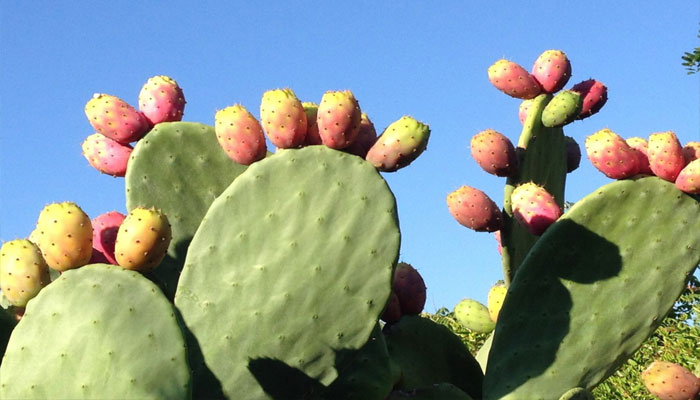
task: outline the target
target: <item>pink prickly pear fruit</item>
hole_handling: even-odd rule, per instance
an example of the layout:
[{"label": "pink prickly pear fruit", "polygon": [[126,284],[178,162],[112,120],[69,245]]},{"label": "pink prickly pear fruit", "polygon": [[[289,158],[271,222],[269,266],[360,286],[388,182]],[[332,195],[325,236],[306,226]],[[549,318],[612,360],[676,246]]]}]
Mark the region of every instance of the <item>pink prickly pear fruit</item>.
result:
[{"label": "pink prickly pear fruit", "polygon": [[361,120],[361,111],[358,102],[351,91],[347,90],[343,91],[327,91],[322,97],[318,110],[317,119],[318,131],[324,145],[336,149],[342,149],[348,147],[356,138],[359,132]]},{"label": "pink prickly pear fruit", "polygon": [[82,144],[82,149],[83,155],[88,161],[91,166],[102,173],[116,177],[124,177],[126,173],[128,161],[133,149],[129,144],[122,144],[99,133],[95,133],[87,137]]},{"label": "pink prickly pear fruit", "polygon": [[607,87],[599,81],[592,79],[590,79],[576,84],[570,90],[580,93],[582,97],[582,106],[577,118],[578,119],[583,119],[591,116],[599,111],[607,101],[608,97],[607,92]]},{"label": "pink prickly pear fruit", "polygon": [[89,263],[106,263],[115,265],[119,265],[114,254],[117,235],[120,226],[126,216],[116,211],[110,211],[92,219],[91,223],[93,228],[93,250],[91,259]]},{"label": "pink prickly pear fruit", "polygon": [[304,144],[305,146],[316,145],[321,145],[322,141],[318,127],[317,122],[318,104],[311,102],[303,102],[302,105],[307,117],[307,130],[305,139]]},{"label": "pink prickly pear fruit", "polygon": [[482,169],[489,173],[500,177],[513,176],[517,171],[517,158],[514,146],[510,140],[504,135],[492,129],[488,129],[480,132],[473,136],[470,143],[471,155]]},{"label": "pink prickly pear fruit", "polygon": [[695,160],[700,158],[700,142],[688,142],[683,148],[683,154],[686,165],[687,164]]},{"label": "pink prickly pear fruit", "polygon": [[276,89],[266,91],[263,95],[260,108],[260,117],[262,126],[269,140],[278,148],[296,148],[302,146],[305,140],[308,127],[307,116],[301,102],[290,88],[285,89]]},{"label": "pink prickly pear fruit", "polygon": [[490,81],[497,89],[510,96],[521,99],[532,99],[541,93],[542,89],[535,78],[522,67],[516,63],[501,58],[488,68],[488,76]]},{"label": "pink prickly pear fruit", "polygon": [[566,149],[567,155],[567,174],[575,170],[579,167],[581,158],[581,152],[579,144],[575,140],[573,137],[565,136]]},{"label": "pink prickly pear fruit", "polygon": [[267,147],[262,127],[256,118],[242,105],[234,105],[218,111],[215,115],[215,132],[218,142],[229,158],[235,162],[242,165],[249,165],[264,158],[267,153]]},{"label": "pink prickly pear fruit", "polygon": [[366,159],[378,169],[384,172],[393,172],[410,164],[427,148],[427,144],[430,136],[430,130],[429,126],[409,116],[403,116],[398,120],[390,124],[384,131],[367,153]]},{"label": "pink prickly pear fruit", "polygon": [[377,134],[374,125],[367,115],[364,111],[361,115],[360,129],[357,137],[354,142],[343,150],[349,153],[356,155],[362,158],[365,158],[370,149],[377,141]]},{"label": "pink prickly pear fruit", "polygon": [[159,75],[149,78],[140,91],[138,99],[139,109],[153,125],[163,122],[182,121],[186,101],[182,90],[175,80],[167,76]]},{"label": "pink prickly pear fruit", "polygon": [[93,246],[92,240],[93,232],[91,220],[78,205],[72,202],[51,203],[44,207],[40,213],[36,226],[38,246],[41,250],[43,256],[50,268],[61,272],[86,265],[91,258]]},{"label": "pink prickly pear fruit", "polygon": [[119,265],[126,269],[147,272],[157,267],[165,256],[172,237],[171,227],[166,215],[153,208],[133,208],[125,218],[119,228],[115,245],[115,258]]},{"label": "pink prickly pear fruit", "polygon": [[467,186],[463,186],[458,189],[447,196],[447,202],[448,208],[453,217],[462,225],[473,230],[480,232],[494,232],[500,230],[503,225],[503,220],[502,211],[490,197],[480,190]]},{"label": "pink prickly pear fruit", "polygon": [[519,120],[522,124],[524,124],[526,119],[527,119],[529,111],[533,103],[533,99],[525,99],[527,100],[523,100],[519,106],[519,110],[518,114]]},{"label": "pink prickly pear fruit", "polygon": [[398,263],[394,274],[393,285],[392,289],[396,294],[399,300],[402,315],[419,315],[423,310],[426,299],[426,287],[423,279],[417,270],[407,263],[402,262]]},{"label": "pink prickly pear fruit", "polygon": [[646,139],[639,137],[632,137],[626,139],[626,143],[633,149],[637,152],[638,160],[639,172],[637,173],[651,175],[655,174],[651,170],[649,163],[648,154],[648,143]]},{"label": "pink prickly pear fruit", "polygon": [[493,322],[497,322],[498,316],[502,307],[507,292],[507,288],[503,281],[499,281],[489,290],[487,298],[487,306],[490,318]]},{"label": "pink prickly pear fruit", "polygon": [[630,147],[624,139],[609,129],[605,128],[587,137],[585,143],[586,152],[589,159],[596,168],[610,178],[615,179],[624,179],[637,174],[640,172],[638,155],[635,150]]},{"label": "pink prickly pear fruit", "polygon": [[145,115],[120,98],[111,95],[103,94],[96,94],[87,103],[85,107],[85,112],[88,119],[93,128],[98,132],[111,139],[123,144],[127,144],[136,141],[144,136],[152,127],[151,123]]},{"label": "pink prickly pear fruit", "polygon": [[700,392],[700,379],[683,366],[670,362],[657,360],[651,363],[641,374],[642,380],[645,386],[650,393],[662,400],[694,400]]},{"label": "pink prickly pear fruit", "polygon": [[511,195],[511,201],[513,213],[516,220],[520,223],[532,234],[538,236],[544,233],[544,231],[562,215],[562,211],[552,195],[543,187],[539,186],[534,183],[530,182],[518,186],[514,189]]},{"label": "pink prickly pear fruit", "polygon": [[396,293],[392,291],[388,302],[380,318],[385,322],[391,324],[399,321],[402,316],[402,313],[400,304],[399,299]]},{"label": "pink prickly pear fruit", "polygon": [[497,249],[498,253],[502,255],[502,248],[501,231],[499,230],[494,232],[494,236],[497,242]]},{"label": "pink prickly pear fruit", "polygon": [[532,74],[542,88],[543,92],[548,93],[554,93],[562,89],[566,84],[571,76],[571,64],[568,58],[564,52],[559,50],[547,50],[540,55],[533,64]]},{"label": "pink prickly pear fruit", "polygon": [[4,243],[0,249],[0,288],[3,296],[15,307],[25,307],[28,302],[38,294],[41,289],[50,283],[49,268],[44,259],[38,246],[26,239],[16,239]]},{"label": "pink prickly pear fruit", "polygon": [[655,175],[663,179],[674,183],[678,175],[685,165],[685,161],[683,153],[683,148],[674,132],[670,131],[653,133],[649,136],[648,145],[648,158],[651,169]]},{"label": "pink prickly pear fruit", "polygon": [[677,177],[675,183],[676,187],[677,187],[684,192],[692,194],[700,194],[700,159],[696,159],[687,164],[680,172]]}]

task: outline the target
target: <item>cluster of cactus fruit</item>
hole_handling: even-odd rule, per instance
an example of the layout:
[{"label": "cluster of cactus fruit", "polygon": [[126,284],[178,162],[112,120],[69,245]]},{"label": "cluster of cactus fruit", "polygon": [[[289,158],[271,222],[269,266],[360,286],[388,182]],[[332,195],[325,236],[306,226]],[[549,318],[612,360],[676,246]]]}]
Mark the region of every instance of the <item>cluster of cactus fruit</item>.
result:
[{"label": "cluster of cactus fruit", "polygon": [[[524,100],[519,113],[524,128],[516,149],[506,136],[491,129],[478,133],[471,141],[472,156],[485,171],[507,179],[503,209],[478,189],[464,186],[447,197],[449,211],[465,227],[498,235],[505,278],[489,291],[488,307],[467,298],[454,307],[458,321],[476,332],[494,332],[475,358],[450,330],[421,316],[426,297],[425,283],[415,267],[399,261],[400,235],[395,197],[379,172],[394,172],[412,163],[426,149],[431,129],[408,115],[390,124],[379,137],[351,91],[327,91],[318,104],[300,101],[290,88],[264,92],[258,119],[240,103],[217,111],[212,125],[182,121],[185,103],[182,89],[168,76],[150,78],[139,94],[138,110],[115,96],[100,94],[88,102],[85,112],[95,132],[81,146],[89,164],[104,174],[125,177],[126,215],[113,210],[91,220],[74,202],[54,203],[43,209],[31,237],[5,242],[0,251],[0,290],[17,318],[0,318],[3,359],[0,368],[0,398],[117,398],[444,399],[587,399],[592,388],[612,373],[658,326],[700,261],[700,204],[691,194],[698,183],[697,147],[682,148],[667,135],[650,137],[648,159],[653,176],[642,175],[641,150],[628,150],[616,142],[587,142],[588,156],[599,169],[607,167],[627,170],[623,180],[602,187],[563,213],[565,175],[577,168],[582,153],[574,140],[563,135],[562,126],[597,113],[608,98],[606,87],[591,79],[559,93],[571,75],[571,65],[563,51],[543,52],[530,73],[511,61],[499,60],[487,72],[497,89]],[[674,367],[653,365],[644,376],[651,391],[662,399],[693,398],[699,389],[696,378]]]}]

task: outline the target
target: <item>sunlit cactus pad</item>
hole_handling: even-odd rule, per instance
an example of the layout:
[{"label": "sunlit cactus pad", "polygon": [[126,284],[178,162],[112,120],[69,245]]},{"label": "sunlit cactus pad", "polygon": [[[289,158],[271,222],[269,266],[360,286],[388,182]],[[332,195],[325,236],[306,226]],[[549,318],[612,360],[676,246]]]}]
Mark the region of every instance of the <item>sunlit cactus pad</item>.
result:
[{"label": "sunlit cactus pad", "polygon": [[326,385],[336,378],[335,353],[344,349],[358,349],[367,341],[390,294],[393,270],[397,262],[400,238],[395,200],[386,183],[373,166],[360,158],[322,146],[312,146],[300,149],[279,150],[276,154],[253,164],[230,185],[213,203],[192,240],[175,298],[186,324],[197,338],[207,364],[220,381],[226,395],[236,399],[243,394],[249,398],[263,397],[263,392],[248,368],[249,362],[259,359],[279,360]]},{"label": "sunlit cactus pad", "polygon": [[0,371],[0,399],[68,399],[89,398],[112,399],[186,399],[190,396],[190,372],[187,364],[185,343],[172,306],[157,287],[138,273],[103,264],[95,264],[65,272],[29,302],[24,316],[13,332]]}]

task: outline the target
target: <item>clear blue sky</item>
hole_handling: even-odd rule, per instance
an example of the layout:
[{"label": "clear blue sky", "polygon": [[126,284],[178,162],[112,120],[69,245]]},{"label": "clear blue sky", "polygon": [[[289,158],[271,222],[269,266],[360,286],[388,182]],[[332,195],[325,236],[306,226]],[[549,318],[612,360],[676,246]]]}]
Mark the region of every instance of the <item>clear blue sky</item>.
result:
[{"label": "clear blue sky", "polygon": [[[582,144],[586,136],[606,126],[625,137],[647,136],[654,131],[674,130],[682,141],[700,140],[699,76],[688,76],[680,63],[683,52],[698,46],[700,3],[693,1],[652,2],[603,0],[582,2],[471,2],[467,1],[347,2],[214,2],[132,2],[54,1],[2,2],[0,18],[0,241],[28,237],[45,203],[74,200],[92,217],[111,210],[125,212],[123,180],[103,175],[92,169],[81,155],[80,143],[93,132],[82,109],[94,92],[111,93],[135,105],[140,87],[152,75],[169,74],[183,87],[187,101],[184,120],[213,124],[215,110],[240,102],[256,114],[264,90],[290,86],[303,101],[318,101],[326,90],[351,89],[379,131],[406,113],[432,126],[429,148],[412,166],[385,176],[397,198],[403,239],[401,258],[419,269],[428,285],[427,311],[454,306],[463,296],[485,301],[488,288],[503,275],[492,235],[475,233],[457,224],[446,209],[445,196],[463,184],[481,188],[501,205],[504,180],[483,173],[469,155],[469,139],[478,131],[493,127],[516,141],[521,128],[517,116],[519,101],[501,94],[488,83],[486,68],[502,56],[529,68],[543,50],[562,49],[572,61],[573,75],[569,85],[593,77],[609,87],[609,102],[597,116],[567,126],[564,131]],[[574,201],[609,181],[586,161],[567,180],[567,201]]]}]

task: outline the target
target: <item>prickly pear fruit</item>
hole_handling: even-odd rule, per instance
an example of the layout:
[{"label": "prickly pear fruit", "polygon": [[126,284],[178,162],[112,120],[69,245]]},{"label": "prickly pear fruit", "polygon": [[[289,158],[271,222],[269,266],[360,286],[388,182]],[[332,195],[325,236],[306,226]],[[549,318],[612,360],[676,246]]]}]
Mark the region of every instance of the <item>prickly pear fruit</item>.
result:
[{"label": "prickly pear fruit", "polygon": [[267,153],[267,147],[262,127],[255,117],[242,105],[234,105],[218,111],[215,115],[215,132],[218,142],[229,158],[241,165],[249,165],[264,158]]},{"label": "prickly pear fruit", "polygon": [[423,279],[416,269],[407,263],[402,262],[398,263],[394,274],[393,285],[393,292],[395,292],[399,300],[402,315],[419,315],[423,310],[426,299],[426,287]]},{"label": "prickly pear fruit", "polygon": [[543,187],[531,182],[516,186],[511,195],[511,201],[513,213],[516,219],[533,235],[540,235],[553,223],[561,216],[562,211],[552,195]]},{"label": "prickly pear fruit", "polygon": [[88,101],[85,107],[85,112],[88,119],[93,128],[98,132],[111,139],[123,144],[127,144],[135,141],[141,138],[151,129],[152,125],[146,116],[123,100],[115,96],[104,94],[94,94],[92,99]]},{"label": "prickly pear fruit", "polygon": [[525,99],[527,100],[523,100],[519,106],[519,110],[518,114],[519,120],[523,125],[524,123],[527,118],[529,110],[533,104],[533,100],[531,99]]},{"label": "prickly pear fruit", "polygon": [[400,320],[402,313],[400,304],[399,299],[396,293],[392,291],[389,300],[383,313],[381,316],[382,320],[387,323],[394,323]]},{"label": "prickly pear fruit", "polygon": [[26,239],[16,239],[4,243],[0,249],[0,288],[4,297],[13,305],[17,307],[25,307],[28,301],[35,297],[43,287],[50,283],[49,268],[44,259],[38,246]]},{"label": "prickly pear fruit", "polygon": [[683,148],[683,153],[684,159],[686,164],[691,163],[690,162],[700,158],[700,142],[688,142]]},{"label": "prickly pear fruit", "polygon": [[542,124],[546,127],[558,127],[563,126],[575,120],[580,112],[582,104],[582,97],[578,92],[571,90],[565,90],[555,95],[545,107],[542,113]]},{"label": "prickly pear fruit", "polygon": [[675,181],[678,175],[685,165],[683,153],[683,148],[680,143],[674,132],[670,131],[653,133],[649,136],[648,145],[648,157],[651,169],[656,176],[671,182]]},{"label": "prickly pear fruit", "polygon": [[610,178],[615,179],[624,179],[639,173],[639,160],[638,155],[635,150],[630,147],[624,139],[609,129],[605,128],[587,137],[585,141],[586,152],[589,159],[596,168]]},{"label": "prickly pear fruit", "polygon": [[93,228],[93,249],[92,256],[89,263],[104,263],[118,265],[114,254],[117,235],[119,227],[126,217],[125,215],[116,211],[110,211],[92,219],[91,223]]},{"label": "prickly pear fruit", "polygon": [[262,126],[269,140],[278,148],[296,148],[302,146],[305,140],[307,128],[307,117],[301,102],[290,88],[285,89],[276,89],[266,91],[263,95],[260,108],[260,117]]},{"label": "prickly pear fruit", "polygon": [[323,95],[318,109],[317,118],[318,131],[324,145],[336,149],[343,149],[350,145],[356,138],[359,132],[361,119],[361,111],[358,103],[351,91],[347,90],[343,91],[328,91]]},{"label": "prickly pear fruit", "polygon": [[384,131],[367,153],[366,159],[382,172],[393,172],[410,164],[426,149],[430,134],[430,129],[428,125],[424,124],[409,116],[403,116],[398,120],[390,124]]},{"label": "prickly pear fruit", "polygon": [[570,90],[580,93],[582,98],[582,106],[577,119],[584,119],[598,112],[604,105],[607,101],[608,97],[607,92],[607,87],[599,81],[590,78],[589,80],[583,81],[573,86]]},{"label": "prickly pear fruit", "polygon": [[360,129],[357,137],[354,142],[343,150],[349,153],[360,157],[365,158],[370,149],[377,140],[377,134],[374,125],[364,111],[361,115]]},{"label": "prickly pear fruit", "polygon": [[504,135],[492,129],[488,129],[480,132],[473,136],[470,143],[471,151],[471,155],[483,170],[489,173],[500,177],[513,176],[517,171],[517,158],[514,146],[510,140]]},{"label": "prickly pear fruit", "polygon": [[500,281],[493,286],[492,286],[488,293],[487,302],[487,306],[491,320],[494,322],[497,322],[498,315],[500,311],[507,292],[507,288],[503,282]]},{"label": "prickly pear fruit", "polygon": [[652,171],[649,164],[648,153],[648,143],[646,139],[639,137],[626,138],[626,142],[632,149],[636,150],[638,158],[638,165],[639,169],[638,173],[642,174],[653,175]]},{"label": "prickly pear fruit", "polygon": [[692,161],[684,167],[678,175],[675,182],[676,187],[687,193],[694,194],[700,194],[700,158]]},{"label": "prickly pear fruit", "polygon": [[144,272],[149,271],[159,265],[166,253],[172,237],[171,228],[166,215],[153,208],[133,208],[126,217],[119,228],[115,245],[115,258],[119,265],[126,269]]},{"label": "prickly pear fruit", "polygon": [[304,144],[305,146],[314,145],[318,145],[322,144],[322,140],[318,128],[317,122],[318,104],[311,102],[303,102],[302,105],[303,108],[307,117],[307,130],[305,139]]},{"label": "prickly pear fruit", "polygon": [[499,90],[512,97],[523,99],[532,99],[541,93],[542,89],[534,77],[530,74],[521,66],[516,63],[501,58],[488,68],[488,76],[491,83]]},{"label": "prickly pear fruit", "polygon": [[463,186],[458,189],[447,196],[447,204],[450,212],[455,219],[462,225],[476,231],[481,231],[492,232],[500,230],[503,225],[503,218],[501,210],[491,198],[483,192],[475,188],[467,186]]},{"label": "prickly pear fruit", "polygon": [[661,400],[693,400],[700,392],[700,379],[683,366],[669,362],[657,360],[651,363],[641,374],[644,384],[649,392],[656,396]]},{"label": "prickly pear fruit", "polygon": [[494,234],[494,238],[496,239],[497,245],[497,250],[499,254],[502,254],[502,250],[501,231],[500,230],[493,232]]},{"label": "prickly pear fruit", "polygon": [[548,93],[554,93],[562,89],[566,84],[571,76],[571,64],[568,58],[564,52],[559,50],[547,50],[538,57],[533,65],[532,74],[542,88],[543,92]]},{"label": "prickly pear fruit", "polygon": [[175,80],[167,76],[160,75],[149,78],[140,91],[138,98],[139,109],[153,125],[163,122],[182,121],[186,101],[182,90]]},{"label": "prickly pear fruit", "polygon": [[495,323],[490,319],[488,308],[478,301],[471,299],[463,299],[454,307],[454,313],[457,320],[462,326],[474,332],[483,333],[490,333],[495,327]]},{"label": "prickly pear fruit", "polygon": [[86,265],[90,260],[92,253],[92,239],[93,231],[90,219],[77,204],[71,202],[51,203],[44,207],[39,216],[36,227],[38,233],[37,244],[49,267],[58,271],[64,271]]},{"label": "prickly pear fruit", "polygon": [[133,149],[129,144],[122,144],[99,133],[95,133],[87,137],[82,144],[83,155],[88,161],[92,167],[103,173],[117,177],[124,177],[126,172],[129,158]]},{"label": "prickly pear fruit", "polygon": [[567,174],[575,170],[579,167],[580,163],[581,155],[580,145],[576,142],[574,138],[567,136],[565,136],[566,149],[567,153]]}]

